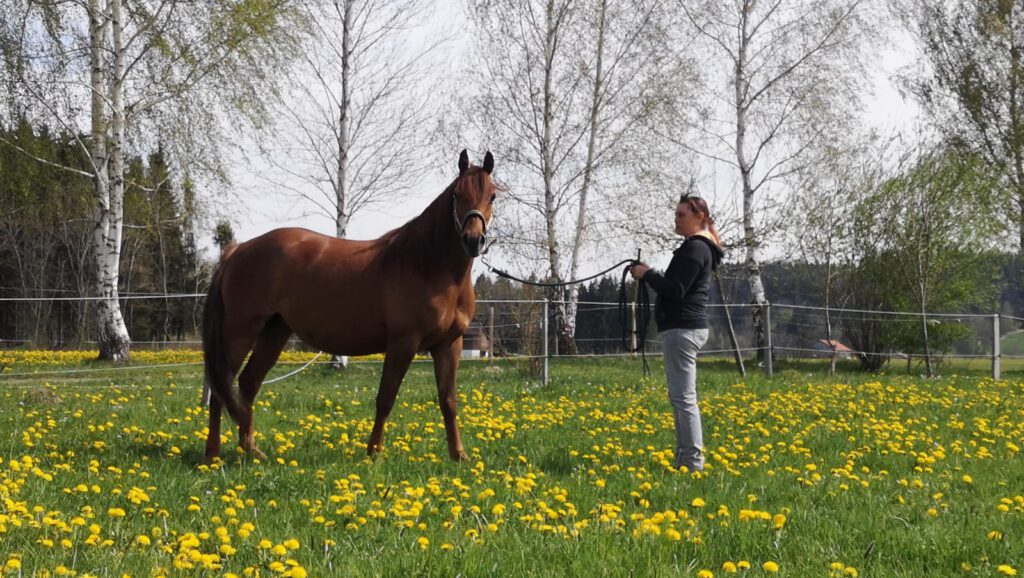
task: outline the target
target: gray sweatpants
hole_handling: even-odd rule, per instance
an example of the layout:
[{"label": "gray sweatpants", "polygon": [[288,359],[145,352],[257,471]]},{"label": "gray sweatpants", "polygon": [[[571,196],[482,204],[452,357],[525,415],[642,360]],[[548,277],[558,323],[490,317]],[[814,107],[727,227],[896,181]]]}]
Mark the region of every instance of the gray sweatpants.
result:
[{"label": "gray sweatpants", "polygon": [[672,406],[675,425],[675,450],[674,467],[686,466],[689,471],[701,471],[704,467],[702,428],[696,389],[696,359],[698,351],[708,341],[709,329],[670,329],[660,333],[663,344],[663,353],[669,399]]}]

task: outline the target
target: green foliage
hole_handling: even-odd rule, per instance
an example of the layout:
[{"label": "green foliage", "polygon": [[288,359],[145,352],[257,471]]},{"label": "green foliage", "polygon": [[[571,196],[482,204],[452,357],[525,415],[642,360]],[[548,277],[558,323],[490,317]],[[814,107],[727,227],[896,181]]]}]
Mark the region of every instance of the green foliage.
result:
[{"label": "green foliage", "polygon": [[235,242],[235,237],[233,229],[229,221],[222,220],[216,224],[214,234],[214,241],[218,248],[222,251],[230,244]]},{"label": "green foliage", "polygon": [[[51,135],[46,129],[38,129],[23,118],[11,130],[0,129],[0,243],[0,295],[5,297],[81,295],[90,282],[90,265],[85,256],[92,234],[91,224],[83,216],[92,213],[91,183],[80,175],[36,161],[30,155],[48,160],[52,163],[83,170],[89,165],[88,157],[68,134]],[[30,340],[43,343],[56,343],[75,338],[84,306],[79,303],[63,302],[16,304],[4,301],[0,306],[0,338]]]},{"label": "green foliage", "polygon": [[1024,115],[1020,112],[1024,103],[1024,54],[1020,40],[1024,35],[1024,4],[1019,0],[969,0],[958,2],[914,2],[914,19],[929,66],[925,76],[914,79],[913,88],[938,127],[952,143],[977,155],[996,171],[1003,192],[1000,218],[1017,225],[1021,243],[1018,250],[1024,250],[1024,182]]},{"label": "green foliage", "polygon": [[[853,296],[857,308],[888,311],[941,312],[993,311],[998,303],[1000,267],[995,254],[1000,226],[997,216],[1000,204],[998,179],[977,156],[962,156],[954,147],[923,155],[901,173],[884,182],[856,205],[853,230],[860,240],[859,257],[843,278],[846,293]],[[882,324],[877,321],[863,321],[851,328],[857,350],[872,352],[863,359],[866,369],[878,370],[888,352],[945,352],[964,334],[953,325],[932,319],[927,325],[912,321]]]},{"label": "green foliage", "polygon": [[[84,297],[92,295],[95,264],[90,256],[93,225],[88,217],[93,211],[92,181],[55,165],[87,171],[90,159],[70,134],[51,135],[44,127],[38,129],[23,119],[14,130],[0,131],[0,213],[4,224],[0,231],[0,295],[7,297]],[[194,236],[196,214],[188,209],[187,187],[183,192],[172,180],[161,148],[145,159],[129,157],[126,168],[125,235],[122,250],[121,293],[196,293],[207,272],[199,261]],[[27,339],[36,343],[63,346],[77,344],[87,340],[93,329],[91,305],[81,302],[57,301],[53,302],[0,302],[0,339]],[[180,339],[194,333],[198,318],[194,300],[176,300],[167,304],[161,301],[132,301],[124,308],[131,335],[138,340]]]},{"label": "green foliage", "polygon": [[[126,196],[126,219],[130,227],[126,230],[122,255],[121,287],[130,292],[156,294],[196,294],[206,273],[199,260],[194,233],[196,215],[187,212],[188,189],[178,190],[171,177],[161,148],[149,156],[147,164],[138,159],[130,163]],[[168,301],[152,300],[128,302],[124,307],[124,314],[134,340],[181,340],[196,333],[199,316],[196,301],[189,299],[175,299]]]}]

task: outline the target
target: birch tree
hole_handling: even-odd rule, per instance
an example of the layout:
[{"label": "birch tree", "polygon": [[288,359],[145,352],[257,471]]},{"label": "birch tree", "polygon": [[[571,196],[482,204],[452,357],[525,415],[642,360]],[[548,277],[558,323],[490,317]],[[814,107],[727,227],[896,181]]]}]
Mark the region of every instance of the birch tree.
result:
[{"label": "birch tree", "polygon": [[761,251],[767,234],[780,229],[787,218],[785,188],[808,165],[811,151],[830,135],[841,132],[841,125],[856,116],[868,27],[867,0],[704,0],[698,3],[679,1],[688,22],[703,41],[700,47],[705,57],[705,88],[710,98],[703,121],[698,127],[704,137],[700,144],[680,143],[713,161],[724,163],[735,171],[742,200],[742,234],[747,282],[753,303],[753,321],[759,358],[765,353],[766,329],[762,316],[767,300],[761,273]]},{"label": "birch tree", "polygon": [[278,117],[276,137],[261,147],[263,156],[274,167],[272,173],[264,175],[276,188],[315,207],[312,212],[332,220],[337,238],[347,237],[349,223],[355,214],[390,200],[399,199],[420,181],[425,172],[436,103],[431,76],[441,64],[439,51],[447,36],[427,36],[422,26],[436,8],[434,0],[303,0],[302,11],[310,25],[304,39],[303,59],[289,72],[288,86],[274,107]]},{"label": "birch tree", "polygon": [[[510,185],[500,219],[505,229],[501,250],[521,263],[543,263],[543,277],[554,284],[579,277],[582,263],[599,255],[601,265],[609,260],[607,252],[598,254],[595,249],[615,227],[612,208],[641,190],[625,174],[651,169],[645,155],[652,142],[643,124],[671,99],[686,92],[679,83],[684,62],[669,58],[664,27],[669,18],[659,3],[604,0],[586,3],[575,0],[516,1],[502,0],[470,8],[474,29],[473,81],[482,93],[461,107],[472,111],[472,123],[461,128],[467,139],[487,139],[486,146],[504,159],[502,178]],[[575,324],[578,287],[551,289],[547,296],[555,302],[556,331],[560,353],[575,353]],[[621,259],[632,253],[631,249],[611,258]]]},{"label": "birch tree", "polygon": [[[301,5],[305,20],[311,24],[303,38],[303,57],[288,74],[288,87],[275,104],[277,137],[261,146],[262,157],[269,162],[273,172],[263,175],[281,192],[314,208],[312,213],[331,219],[336,237],[345,239],[351,219],[362,211],[401,198],[420,182],[426,171],[436,104],[430,73],[438,69],[437,56],[447,36],[424,37],[419,43],[413,38],[436,7],[433,0],[305,0]],[[334,367],[347,366],[347,356],[334,356]]]},{"label": "birch tree", "polygon": [[185,98],[207,83],[219,89],[204,94],[224,96],[234,104],[242,104],[263,77],[258,67],[274,61],[285,43],[285,3],[260,0],[226,0],[189,4],[174,1],[88,0],[85,4],[4,0],[0,5],[0,42],[4,67],[18,95],[12,109],[22,110],[73,135],[80,149],[88,152],[91,162],[88,170],[66,169],[92,181],[94,201],[92,252],[95,265],[97,340],[100,359],[127,360],[130,354],[130,340],[117,298],[123,229],[126,147],[143,145],[153,135],[129,132],[132,126],[153,128],[163,126],[169,129],[201,125],[196,134],[219,132],[211,110],[193,109],[199,118],[177,117],[172,123],[167,120],[188,108],[187,103],[204,102]]}]

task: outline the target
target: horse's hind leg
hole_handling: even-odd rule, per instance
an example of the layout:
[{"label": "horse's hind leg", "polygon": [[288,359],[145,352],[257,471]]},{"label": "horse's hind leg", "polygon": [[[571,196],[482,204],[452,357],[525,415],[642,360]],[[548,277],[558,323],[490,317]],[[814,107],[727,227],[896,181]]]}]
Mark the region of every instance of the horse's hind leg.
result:
[{"label": "horse's hind leg", "polygon": [[208,433],[205,450],[205,460],[210,463],[219,456],[221,443],[220,433],[223,405],[220,399],[217,395],[211,395],[209,402],[209,418]]},{"label": "horse's hind leg", "polygon": [[[225,390],[230,390],[234,381],[234,376],[238,375],[239,370],[246,356],[253,347],[253,343],[256,339],[257,331],[250,328],[233,326],[228,328],[227,335],[234,336],[225,340],[227,375],[222,377],[227,380],[228,384]],[[221,399],[216,395],[211,395],[209,409],[209,422],[205,452],[205,462],[212,462],[220,455],[221,441],[221,424],[224,405]]]},{"label": "horse's hind leg", "polygon": [[402,381],[415,355],[416,349],[415,345],[403,343],[389,344],[386,354],[382,371],[382,376],[376,400],[376,411],[374,423],[368,443],[367,452],[371,457],[383,450],[383,436],[385,423],[393,407]]},{"label": "horse's hind leg", "polygon": [[263,459],[267,457],[257,448],[254,438],[254,419],[253,404],[266,375],[276,363],[292,332],[280,316],[274,316],[268,320],[257,338],[252,353],[239,378],[240,401],[249,411],[248,423],[239,423],[239,446],[245,451]]}]

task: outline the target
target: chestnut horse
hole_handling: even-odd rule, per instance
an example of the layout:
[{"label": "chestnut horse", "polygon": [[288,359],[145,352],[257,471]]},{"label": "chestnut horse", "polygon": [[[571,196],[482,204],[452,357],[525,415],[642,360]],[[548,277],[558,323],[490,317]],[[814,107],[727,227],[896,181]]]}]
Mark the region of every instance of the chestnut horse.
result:
[{"label": "chestnut horse", "polygon": [[[482,167],[471,166],[464,149],[458,161],[459,175],[419,216],[376,240],[359,241],[340,239],[297,228],[278,229],[224,251],[211,283],[204,311],[203,343],[206,381],[211,391],[206,458],[211,461],[220,454],[221,411],[225,409],[239,426],[239,445],[244,451],[263,457],[254,441],[253,402],[265,377],[293,333],[313,347],[336,355],[363,355],[381,352],[386,354],[376,401],[376,416],[366,451],[371,456],[381,451],[385,422],[393,407],[401,383],[417,351],[430,351],[450,458],[457,460],[467,459],[458,431],[456,375],[465,331],[476,309],[471,274],[473,259],[481,253],[498,186],[492,181],[493,157],[488,151]],[[231,385],[238,376],[238,397]],[[251,356],[240,374],[241,365],[251,350]]]}]

